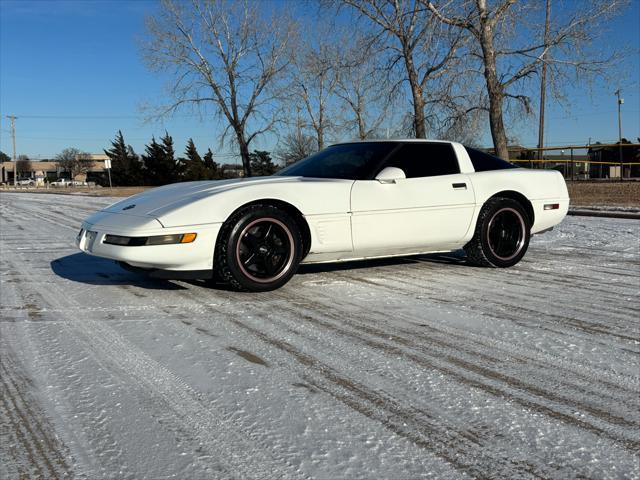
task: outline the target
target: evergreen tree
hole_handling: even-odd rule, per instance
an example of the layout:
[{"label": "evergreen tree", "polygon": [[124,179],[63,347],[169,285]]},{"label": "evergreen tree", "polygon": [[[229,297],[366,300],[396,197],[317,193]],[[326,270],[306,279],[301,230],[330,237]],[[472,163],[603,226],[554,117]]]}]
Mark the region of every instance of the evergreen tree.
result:
[{"label": "evergreen tree", "polygon": [[221,178],[220,176],[219,165],[213,159],[213,154],[210,147],[207,152],[203,158],[204,165],[208,173],[208,179],[217,179]]},{"label": "evergreen tree", "polygon": [[202,163],[202,159],[197,151],[197,150],[192,138],[190,138],[187,143],[187,146],[185,152],[188,159],[197,163],[199,162]]},{"label": "evergreen tree", "polygon": [[164,178],[164,183],[172,183],[178,181],[178,168],[175,156],[172,137],[165,130],[165,135],[162,139],[162,149],[164,153],[162,165]]},{"label": "evergreen tree", "polygon": [[130,145],[126,145],[121,131],[119,131],[112,143],[112,148],[103,152],[111,159],[112,166],[111,175],[113,184],[119,186],[131,186],[144,184],[143,166],[138,156]]},{"label": "evergreen tree", "polygon": [[273,162],[269,152],[263,151],[254,150],[249,156],[251,168],[251,172],[253,176],[267,176],[271,175],[276,172],[277,168]]},{"label": "evergreen tree", "polygon": [[130,185],[137,186],[147,185],[146,180],[146,174],[141,156],[136,153],[131,145],[127,145],[126,150],[126,158],[128,159],[129,169],[131,180]]},{"label": "evergreen tree", "polygon": [[165,130],[165,136],[161,139],[162,141],[163,148],[165,155],[165,160],[167,163],[167,165],[175,164],[175,154],[173,146],[173,140],[171,136]]},{"label": "evergreen tree", "polygon": [[145,146],[145,152],[142,157],[145,168],[147,180],[147,183],[154,186],[162,184],[161,173],[161,168],[157,168],[161,165],[164,154],[163,150],[160,144],[156,141],[155,136],[153,136],[151,142]]},{"label": "evergreen tree", "polygon": [[209,178],[208,173],[203,160],[200,156],[192,139],[190,137],[185,152],[186,158],[179,159],[179,163],[181,172],[182,179],[186,181],[205,180]]},{"label": "evergreen tree", "polygon": [[174,157],[173,139],[166,131],[164,136],[159,144],[153,136],[150,144],[146,145],[143,159],[149,183],[155,186],[176,182],[178,179],[178,167]]}]

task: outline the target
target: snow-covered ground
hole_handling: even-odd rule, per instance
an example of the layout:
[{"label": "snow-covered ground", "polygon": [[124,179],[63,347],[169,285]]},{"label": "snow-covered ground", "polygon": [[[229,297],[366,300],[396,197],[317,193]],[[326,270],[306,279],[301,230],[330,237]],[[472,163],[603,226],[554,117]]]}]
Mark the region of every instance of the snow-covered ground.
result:
[{"label": "snow-covered ground", "polygon": [[305,268],[283,289],[265,294],[242,294],[193,282],[156,281],[122,270],[112,262],[79,254],[72,244],[82,219],[111,200],[67,195],[0,194],[0,478],[232,478],[397,479],[430,478],[640,478],[640,365],[639,360],[640,220],[569,217],[553,232],[534,238],[525,260],[507,271],[467,267],[461,255],[443,255]]}]

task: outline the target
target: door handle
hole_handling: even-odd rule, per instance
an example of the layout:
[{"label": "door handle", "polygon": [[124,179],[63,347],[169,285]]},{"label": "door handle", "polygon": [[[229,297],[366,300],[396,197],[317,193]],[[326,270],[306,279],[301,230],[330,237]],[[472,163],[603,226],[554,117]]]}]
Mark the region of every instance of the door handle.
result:
[{"label": "door handle", "polygon": [[455,189],[467,189],[467,187],[466,183],[453,183],[452,186]]}]

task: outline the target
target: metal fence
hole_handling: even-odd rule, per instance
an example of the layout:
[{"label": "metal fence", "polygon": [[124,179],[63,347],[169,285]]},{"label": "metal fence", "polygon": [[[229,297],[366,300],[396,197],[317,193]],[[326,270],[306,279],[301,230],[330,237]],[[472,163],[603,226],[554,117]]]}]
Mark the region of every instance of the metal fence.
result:
[{"label": "metal fence", "polygon": [[626,143],[604,144],[597,144],[559,146],[539,148],[509,147],[510,161],[522,167],[553,169],[560,171],[566,179],[577,180],[606,179],[623,179],[640,178],[640,143]]}]

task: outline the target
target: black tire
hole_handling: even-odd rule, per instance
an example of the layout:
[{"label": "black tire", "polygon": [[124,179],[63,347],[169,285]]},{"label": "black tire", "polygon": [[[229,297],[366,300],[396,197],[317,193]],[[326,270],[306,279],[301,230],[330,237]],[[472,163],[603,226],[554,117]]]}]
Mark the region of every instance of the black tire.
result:
[{"label": "black tire", "polygon": [[230,217],[221,228],[215,250],[214,267],[215,273],[223,280],[236,290],[257,292],[274,290],[286,284],[296,272],[303,255],[303,239],[297,224],[290,215],[274,206],[258,204],[242,209]]},{"label": "black tire", "polygon": [[518,263],[526,253],[530,239],[531,222],[523,206],[518,202],[509,198],[493,197],[484,204],[479,214],[474,235],[471,241],[464,247],[469,263],[478,266],[500,268],[510,267]]}]

